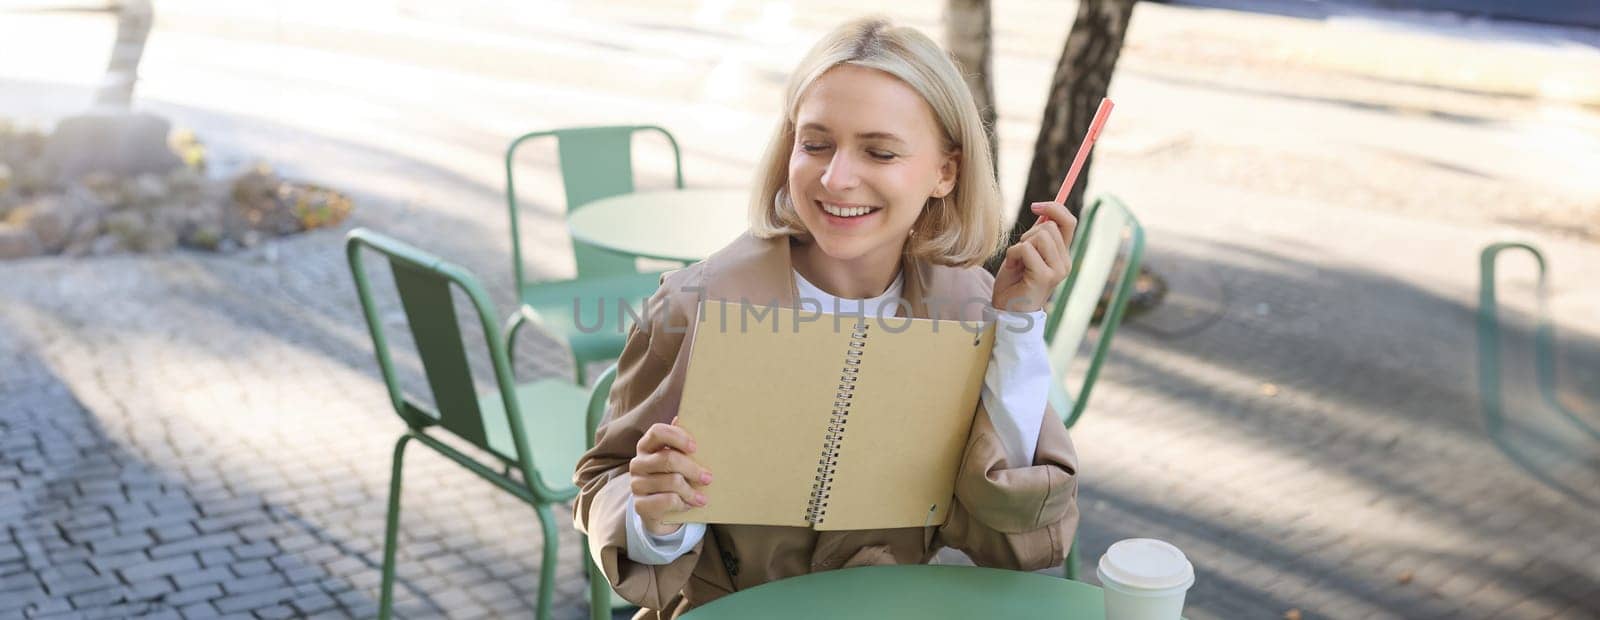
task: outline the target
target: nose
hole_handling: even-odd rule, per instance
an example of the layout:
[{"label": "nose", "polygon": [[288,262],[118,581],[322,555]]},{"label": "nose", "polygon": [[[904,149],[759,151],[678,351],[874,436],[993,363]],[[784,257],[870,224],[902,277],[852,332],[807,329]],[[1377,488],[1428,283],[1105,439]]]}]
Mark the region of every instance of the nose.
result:
[{"label": "nose", "polygon": [[832,158],[821,180],[825,188],[832,192],[837,193],[853,188],[858,184],[859,178],[854,169],[854,164],[847,155],[836,153]]}]

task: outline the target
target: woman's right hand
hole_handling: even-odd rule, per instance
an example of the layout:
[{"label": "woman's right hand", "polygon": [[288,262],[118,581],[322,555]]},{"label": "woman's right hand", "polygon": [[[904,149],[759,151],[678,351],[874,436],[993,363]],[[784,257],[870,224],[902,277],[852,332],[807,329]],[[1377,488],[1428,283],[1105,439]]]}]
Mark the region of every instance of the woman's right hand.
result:
[{"label": "woman's right hand", "polygon": [[711,473],[688,456],[695,451],[696,444],[688,432],[677,426],[673,424],[656,423],[649,427],[636,446],[636,455],[629,463],[634,506],[648,531],[659,536],[672,534],[681,528],[682,524],[665,524],[661,521],[668,515],[707,505],[707,500],[700,488],[709,485],[712,479]]}]

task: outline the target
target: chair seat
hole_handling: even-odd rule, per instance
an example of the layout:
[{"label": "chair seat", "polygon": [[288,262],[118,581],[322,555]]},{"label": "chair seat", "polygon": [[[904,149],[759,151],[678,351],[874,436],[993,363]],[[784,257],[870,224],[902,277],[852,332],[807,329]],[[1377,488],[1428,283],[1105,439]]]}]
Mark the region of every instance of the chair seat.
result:
[{"label": "chair seat", "polygon": [[[642,272],[569,280],[538,282],[524,285],[521,292],[521,301],[538,312],[543,320],[542,327],[565,339],[577,358],[585,360],[609,359],[620,355],[633,320],[628,311],[644,317],[646,300],[657,290],[661,276],[660,272]],[[574,315],[575,301],[579,314]]]},{"label": "chair seat", "polygon": [[[553,490],[571,489],[573,472],[588,443],[585,413],[590,396],[586,389],[563,380],[551,378],[517,385],[516,391],[524,430],[527,434],[528,446],[534,455],[536,469],[543,484]],[[503,402],[498,391],[489,391],[480,396],[479,403],[485,422],[485,432],[489,450],[511,462],[517,461],[517,451],[513,441]]]}]

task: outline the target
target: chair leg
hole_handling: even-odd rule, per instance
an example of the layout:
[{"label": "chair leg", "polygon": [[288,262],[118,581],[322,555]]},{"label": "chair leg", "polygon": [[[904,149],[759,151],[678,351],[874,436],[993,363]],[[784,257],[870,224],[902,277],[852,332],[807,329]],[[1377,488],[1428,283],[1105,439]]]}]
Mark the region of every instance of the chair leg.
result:
[{"label": "chair leg", "polygon": [[558,566],[558,532],[555,518],[548,504],[536,506],[543,530],[543,553],[540,571],[540,584],[537,601],[537,620],[545,620],[551,617],[555,572]]},{"label": "chair leg", "polygon": [[1065,577],[1070,580],[1082,580],[1079,578],[1078,555],[1078,541],[1074,538],[1068,554],[1064,563],[1064,569]]},{"label": "chair leg", "polygon": [[384,620],[391,618],[393,610],[393,588],[394,584],[398,526],[400,511],[402,468],[404,449],[408,441],[413,438],[408,432],[398,440],[394,449],[386,523],[384,554],[381,586],[379,619]]},{"label": "chair leg", "polygon": [[597,565],[589,558],[587,540],[587,536],[580,534],[580,550],[584,558],[583,562],[588,576],[589,588],[590,620],[610,620],[611,614],[610,588],[609,583]]}]

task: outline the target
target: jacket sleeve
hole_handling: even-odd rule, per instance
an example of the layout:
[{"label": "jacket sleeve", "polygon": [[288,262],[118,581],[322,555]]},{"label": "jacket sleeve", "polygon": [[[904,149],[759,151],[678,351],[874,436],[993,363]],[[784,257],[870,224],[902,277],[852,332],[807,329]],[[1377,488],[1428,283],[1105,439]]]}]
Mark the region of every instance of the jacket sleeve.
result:
[{"label": "jacket sleeve", "polygon": [[940,543],[964,551],[977,565],[1022,570],[1037,570],[1061,564],[1070,548],[1079,518],[1077,503],[1077,458],[1068,434],[1057,416],[1047,410],[1042,421],[1032,466],[1007,468],[1006,454],[987,412],[980,404],[956,483],[956,500],[949,517],[936,533]]},{"label": "jacket sleeve", "polygon": [[627,552],[626,518],[631,490],[627,464],[635,456],[637,442],[653,423],[669,423],[677,413],[681,391],[683,369],[677,358],[690,321],[669,309],[665,283],[647,306],[658,314],[633,326],[619,360],[617,375],[610,392],[606,416],[597,430],[596,445],[579,459],[574,478],[580,492],[573,510],[576,528],[588,535],[589,552],[616,592],[629,601],[649,609],[667,609],[685,587],[705,545],[704,540],[670,564],[648,565],[630,561]]}]

